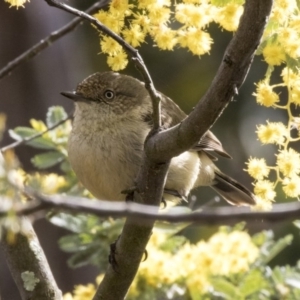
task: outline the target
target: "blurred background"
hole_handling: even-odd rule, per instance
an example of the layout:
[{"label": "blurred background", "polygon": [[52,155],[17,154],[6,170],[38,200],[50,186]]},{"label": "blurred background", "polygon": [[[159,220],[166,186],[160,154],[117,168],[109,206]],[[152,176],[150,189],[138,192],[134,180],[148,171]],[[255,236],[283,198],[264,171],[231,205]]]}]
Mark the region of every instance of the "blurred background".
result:
[{"label": "blurred background", "polygon": [[[105,56],[100,54],[98,33],[88,24],[84,23],[75,31],[68,34],[35,57],[14,70],[10,75],[0,80],[0,111],[7,115],[7,129],[19,126],[29,126],[29,119],[34,118],[44,120],[48,107],[54,105],[63,105],[68,112],[72,110],[72,104],[60,95],[61,91],[72,90],[82,79],[95,72],[108,70],[105,60]],[[257,125],[269,121],[286,121],[286,115],[281,110],[267,109],[257,105],[253,93],[255,89],[254,83],[262,79],[266,71],[266,66],[260,57],[256,57],[253,65],[243,86],[213,127],[213,131],[223,143],[224,147],[232,156],[233,160],[219,159],[218,166],[252,190],[251,179],[247,173],[242,170],[246,167],[245,163],[250,156],[266,158],[268,164],[274,164],[275,159],[273,146],[260,146],[255,133]],[[153,78],[156,88],[177,102],[185,112],[189,113],[208,88],[221,61],[224,51],[233,34],[221,30],[215,25],[209,28],[214,39],[214,43],[210,54],[199,58],[184,50],[177,50],[170,52],[161,51],[149,42],[141,48],[140,52]],[[12,60],[39,41],[71,20],[72,16],[55,8],[51,8],[43,1],[32,0],[26,7],[17,10],[0,0],[0,69]],[[58,285],[64,292],[71,291],[74,284],[82,284],[94,281],[97,271],[95,267],[85,267],[74,270],[70,269],[65,262],[69,256],[58,248],[57,239],[67,233],[43,219],[39,219],[34,225]],[[299,258],[299,233],[291,223],[266,224],[257,219],[257,223],[247,227],[251,233],[264,229],[272,229],[277,237],[282,237],[287,233],[294,233],[294,243],[271,263],[275,264],[294,264]],[[20,300],[17,289],[9,273],[3,256],[0,251],[0,285],[1,295],[4,300]],[[26,172],[34,170],[29,158],[38,151],[24,145],[15,150]],[[184,231],[193,241],[210,236],[217,228],[214,227],[192,226]],[[201,188],[196,195],[200,204],[213,200],[216,195],[208,188]],[[89,7],[94,1],[79,1],[67,1],[72,6],[82,9]],[[123,73],[142,78],[131,63]],[[1,147],[12,141],[6,133]],[[278,201],[287,201],[278,189]],[[273,78],[273,82],[279,81],[280,69]],[[280,95],[284,102],[285,92]],[[223,205],[227,204],[221,200]]]}]

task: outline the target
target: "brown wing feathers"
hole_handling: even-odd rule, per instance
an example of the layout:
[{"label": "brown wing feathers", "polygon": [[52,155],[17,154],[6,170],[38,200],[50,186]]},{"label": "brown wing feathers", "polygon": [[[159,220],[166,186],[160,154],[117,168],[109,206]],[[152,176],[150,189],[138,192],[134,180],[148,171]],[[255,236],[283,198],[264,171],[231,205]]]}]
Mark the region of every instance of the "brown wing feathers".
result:
[{"label": "brown wing feathers", "polygon": [[[174,103],[171,99],[166,96],[162,94],[162,100],[161,104],[162,112],[161,116],[162,118],[162,126],[165,128],[169,128],[181,122],[187,115],[180,109],[178,105]],[[227,158],[232,158],[224,149],[221,143],[215,135],[211,131],[207,131],[207,132],[202,138],[191,150],[200,151],[205,151],[214,160],[214,153]]]}]

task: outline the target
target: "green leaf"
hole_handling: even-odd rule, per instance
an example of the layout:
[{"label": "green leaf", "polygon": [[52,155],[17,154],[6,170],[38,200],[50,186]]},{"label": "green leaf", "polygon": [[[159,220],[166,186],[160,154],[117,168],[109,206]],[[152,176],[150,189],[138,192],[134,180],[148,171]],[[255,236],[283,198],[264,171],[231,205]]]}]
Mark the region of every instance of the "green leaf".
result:
[{"label": "green leaf", "polygon": [[62,162],[60,166],[60,168],[64,173],[68,173],[72,171],[72,168],[68,160],[66,160]]},{"label": "green leaf", "polygon": [[[34,136],[39,133],[38,131],[32,128],[26,127],[17,127],[13,130],[9,130],[9,135],[14,139],[18,141],[24,140],[24,139],[33,137]],[[26,144],[39,149],[45,149],[49,150],[52,149],[56,149],[56,145],[49,139],[44,137],[39,137],[27,142],[26,143]]]},{"label": "green leaf", "polygon": [[221,278],[214,278],[209,281],[212,283],[212,284],[215,291],[222,294],[225,299],[231,300],[233,299],[238,300],[242,300],[241,294],[239,292],[239,288],[235,286],[231,283],[223,278],[219,277]]},{"label": "green leaf", "polygon": [[300,220],[296,220],[292,223],[299,229],[300,229]]},{"label": "green leaf", "polygon": [[53,149],[53,150],[56,149],[56,145],[50,140],[46,138],[40,137],[39,137],[27,142],[26,143],[26,144],[35,148],[42,149],[50,150]]},{"label": "green leaf", "polygon": [[164,251],[169,252],[174,252],[178,251],[187,240],[187,238],[183,236],[172,236],[167,239],[161,244],[159,248]]},{"label": "green leaf", "polygon": [[286,63],[289,68],[292,69],[293,72],[297,73],[299,68],[299,59],[295,59],[286,54]]},{"label": "green leaf", "polygon": [[255,55],[261,55],[263,50],[267,44],[267,42],[269,41],[265,40],[261,42],[257,49],[255,53]]},{"label": "green leaf", "polygon": [[102,264],[107,262],[109,247],[107,241],[99,239],[95,239],[92,235],[84,234],[73,234],[60,238],[59,243],[60,248],[64,251],[70,253],[74,253],[68,261],[68,264],[73,268],[80,267],[89,264],[93,264],[98,266]]},{"label": "green leaf", "polygon": [[300,274],[295,273],[290,275],[286,278],[285,279],[285,283],[290,286],[296,289],[300,289]]},{"label": "green leaf", "polygon": [[38,131],[32,128],[26,127],[17,127],[13,130],[9,130],[8,132],[11,138],[12,138],[18,141],[22,140],[25,138],[31,137],[39,133]]},{"label": "green leaf", "polygon": [[31,160],[34,165],[35,166],[40,169],[45,169],[53,166],[61,162],[65,159],[65,157],[62,153],[55,151],[50,151],[45,153],[39,154],[34,156]]},{"label": "green leaf", "polygon": [[104,264],[108,265],[108,251],[109,247],[101,248],[101,247],[100,243],[94,243],[90,245],[89,246],[89,247],[82,251],[78,251],[69,259],[68,260],[68,265],[73,268],[81,267],[86,265],[88,264],[92,264],[100,267],[104,265]]},{"label": "green leaf", "polygon": [[295,289],[292,291],[293,299],[300,299],[300,289]]},{"label": "green leaf", "polygon": [[92,264],[101,267],[107,264],[107,260],[110,243],[117,239],[124,224],[124,220],[117,220],[113,221],[103,220],[95,216],[86,214],[71,215],[64,213],[60,213],[50,217],[50,221],[54,224],[72,231],[76,233],[62,237],[59,241],[59,244],[62,250],[70,253],[74,253],[69,260],[68,263],[73,268],[82,266],[88,264]]},{"label": "green leaf", "polygon": [[75,215],[75,216],[65,213],[60,213],[55,215],[50,218],[50,222],[55,225],[66,229],[76,233],[79,233],[83,231],[84,225],[86,223],[86,219],[87,217],[83,215]]},{"label": "green leaf", "polygon": [[70,234],[72,235],[67,235],[60,238],[59,241],[59,245],[62,250],[69,253],[77,252],[83,250],[87,248],[87,246],[82,244],[82,241],[80,236],[76,234]]},{"label": "green leaf", "polygon": [[268,235],[266,231],[261,231],[263,232],[259,232],[252,236],[252,241],[257,247],[261,247],[268,239],[268,238],[267,234]]},{"label": "green leaf", "polygon": [[244,222],[240,222],[236,224],[232,227],[232,232],[235,231],[243,231],[245,229],[246,223],[247,222],[242,221]]},{"label": "green leaf", "polygon": [[282,238],[275,242],[269,250],[269,253],[265,256],[264,261],[264,263],[268,263],[270,261],[276,256],[284,249],[291,244],[291,243],[293,239],[293,235],[289,234],[291,235],[288,235],[283,238]]},{"label": "green leaf", "polygon": [[67,113],[65,111],[63,107],[59,106],[53,106],[49,108],[46,117],[46,123],[48,127],[54,126],[55,125],[59,122],[67,117]]},{"label": "green leaf", "polygon": [[73,268],[80,267],[88,264],[92,264],[100,267],[107,263],[108,259],[109,249],[110,249],[108,240],[104,238],[103,239],[89,234],[73,234],[60,238],[59,243],[60,248],[64,251],[70,253],[74,253],[68,261],[68,264]]},{"label": "green leaf", "polygon": [[242,281],[242,282],[239,286],[239,290],[243,297],[245,298],[250,295],[255,293],[258,292],[264,288],[266,288],[268,285],[267,281],[264,278],[260,270],[256,269],[252,269],[247,275]]},{"label": "green leaf", "polygon": [[276,285],[278,284],[282,284],[284,280],[284,275],[281,268],[279,267],[275,267],[272,271],[271,276]]}]

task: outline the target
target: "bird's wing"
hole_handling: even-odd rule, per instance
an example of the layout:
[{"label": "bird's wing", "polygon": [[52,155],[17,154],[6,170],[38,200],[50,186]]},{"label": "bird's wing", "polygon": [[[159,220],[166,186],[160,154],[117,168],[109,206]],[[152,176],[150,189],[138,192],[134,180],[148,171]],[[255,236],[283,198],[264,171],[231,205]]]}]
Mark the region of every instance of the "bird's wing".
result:
[{"label": "bird's wing", "polygon": [[[161,94],[162,96],[161,106],[162,114],[161,112],[162,127],[166,129],[176,125],[182,121],[187,115],[182,111],[178,105],[165,95]],[[215,135],[211,131],[207,131],[205,134],[197,144],[193,146],[191,150],[198,151],[205,151],[212,159],[216,159],[213,154],[216,153],[221,156],[231,158],[231,157],[224,149],[221,143]]]},{"label": "bird's wing", "polygon": [[201,139],[193,148],[193,150],[200,151],[204,151],[208,153],[209,154],[212,152],[214,152],[221,156],[228,158],[232,158],[224,149],[221,143],[218,139],[211,131],[207,131],[206,133]]},{"label": "bird's wing", "polygon": [[257,198],[245,187],[234,179],[223,173],[219,170],[215,170],[215,175],[214,182],[211,187],[216,191],[228,202],[233,205],[242,206],[250,206],[256,204]]},{"label": "bird's wing", "polygon": [[166,96],[162,94],[161,93],[162,98],[161,103],[161,115],[162,127],[166,129],[171,127],[174,126],[182,121],[187,116],[175,102]]}]

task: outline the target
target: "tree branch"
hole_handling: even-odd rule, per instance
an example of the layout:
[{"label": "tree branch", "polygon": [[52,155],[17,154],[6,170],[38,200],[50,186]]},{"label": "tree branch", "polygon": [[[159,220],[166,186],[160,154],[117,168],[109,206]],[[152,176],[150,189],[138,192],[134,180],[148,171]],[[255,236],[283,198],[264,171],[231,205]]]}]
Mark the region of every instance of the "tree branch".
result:
[{"label": "tree branch", "polygon": [[[43,39],[32,47],[10,62],[0,70],[0,79],[6,76],[11,74],[12,71],[23,63],[29,60],[37,55],[42,51],[52,45],[55,41],[59,39],[68,33],[76,29],[82,22],[82,18],[77,17],[67,24],[58,30],[53,32],[47,37]],[[92,14],[96,12],[100,9],[104,7],[110,0],[101,0],[96,3],[86,10],[86,13]]]},{"label": "tree branch", "polygon": [[300,218],[300,202],[296,201],[287,203],[278,204],[274,204],[272,211],[266,212],[255,212],[248,210],[250,208],[229,206],[219,207],[208,207],[188,213],[175,212],[176,210],[170,212],[158,211],[157,207],[152,205],[148,205],[131,202],[91,201],[91,199],[71,196],[64,196],[58,195],[50,196],[44,195],[34,192],[27,192],[34,200],[27,203],[11,207],[0,207],[0,217],[4,217],[8,215],[12,209],[18,216],[25,216],[32,215],[38,212],[45,211],[52,209],[67,211],[74,213],[87,213],[95,215],[99,217],[130,217],[137,220],[145,225],[149,221],[159,220],[160,221],[166,221],[172,223],[186,222],[201,225],[229,225],[244,221],[250,223],[259,221],[265,224],[269,223],[271,224],[280,222],[284,222]]},{"label": "tree branch", "polygon": [[[44,299],[51,300],[58,300],[62,299],[62,293],[58,288],[54,279],[46,258],[30,222],[26,218],[22,218],[22,233],[16,234],[14,243],[8,243],[8,232],[4,231],[0,244],[6,258],[7,263],[21,295],[21,298],[25,300],[29,299],[36,300]],[[33,277],[28,280],[32,281],[36,280],[36,284],[31,287],[29,283],[26,283],[26,274]]]},{"label": "tree branch", "polygon": [[[155,219],[144,220],[144,218],[128,217],[127,218],[123,228],[122,233],[118,241],[117,246],[116,258],[120,272],[116,273],[110,264],[109,265],[104,278],[100,284],[94,297],[93,300],[106,300],[124,299],[133,280],[137,272],[145,251],[146,246],[152,233]],[[154,164],[144,157],[143,164],[140,171],[139,177],[137,180],[137,192],[134,199],[135,201],[150,205],[156,214],[162,197],[165,179],[169,165],[168,163],[158,165]]]}]

